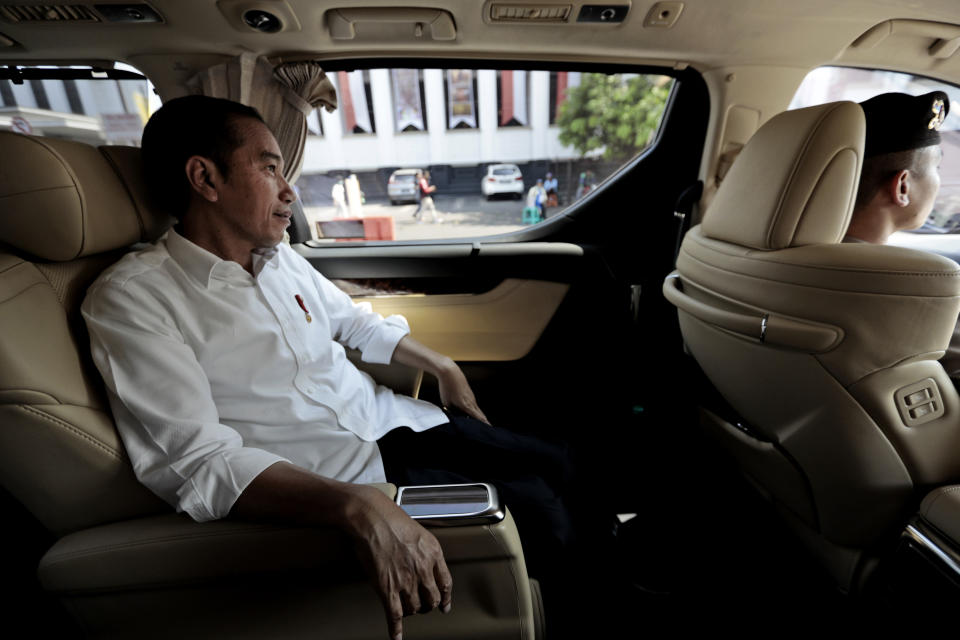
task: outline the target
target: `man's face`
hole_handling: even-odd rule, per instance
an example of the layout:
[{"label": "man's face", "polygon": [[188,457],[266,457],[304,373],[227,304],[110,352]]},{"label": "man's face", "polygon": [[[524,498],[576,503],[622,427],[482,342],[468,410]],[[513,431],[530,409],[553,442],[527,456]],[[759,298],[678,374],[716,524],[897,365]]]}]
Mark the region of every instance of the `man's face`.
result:
[{"label": "man's face", "polygon": [[214,223],[218,225],[221,238],[240,244],[251,249],[272,247],[282,241],[291,216],[290,204],[295,200],[295,194],[282,175],[283,161],[278,144],[266,125],[252,118],[238,118],[234,125],[242,143],[227,160],[229,172],[219,185],[218,214]]},{"label": "man's face", "polygon": [[939,145],[920,148],[915,166],[916,170],[911,172],[911,184],[910,203],[904,212],[905,218],[901,229],[915,229],[922,226],[932,211],[940,185],[939,167],[942,155],[941,149]]}]

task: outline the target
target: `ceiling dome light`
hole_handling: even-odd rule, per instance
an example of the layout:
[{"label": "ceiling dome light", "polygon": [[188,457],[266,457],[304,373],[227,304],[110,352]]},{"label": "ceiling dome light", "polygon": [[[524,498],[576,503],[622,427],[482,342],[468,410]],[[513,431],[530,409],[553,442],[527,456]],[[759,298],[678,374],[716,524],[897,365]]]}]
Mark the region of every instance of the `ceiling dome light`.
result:
[{"label": "ceiling dome light", "polygon": [[243,21],[250,27],[263,33],[274,33],[281,30],[282,24],[278,17],[268,12],[261,10],[251,10],[243,13]]}]

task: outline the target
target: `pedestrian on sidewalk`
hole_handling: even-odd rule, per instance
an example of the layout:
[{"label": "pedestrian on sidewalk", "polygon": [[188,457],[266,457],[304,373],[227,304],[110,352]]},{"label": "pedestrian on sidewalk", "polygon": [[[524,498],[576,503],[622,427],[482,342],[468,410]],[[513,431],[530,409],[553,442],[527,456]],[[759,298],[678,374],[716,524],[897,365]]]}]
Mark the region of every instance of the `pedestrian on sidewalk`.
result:
[{"label": "pedestrian on sidewalk", "polygon": [[437,211],[431,194],[435,192],[437,187],[429,183],[430,179],[430,174],[427,170],[426,172],[418,172],[417,177],[418,188],[420,195],[420,200],[418,206],[413,215],[414,219],[422,223],[425,218],[424,212],[430,212],[434,223],[442,223],[443,219],[439,215]]}]

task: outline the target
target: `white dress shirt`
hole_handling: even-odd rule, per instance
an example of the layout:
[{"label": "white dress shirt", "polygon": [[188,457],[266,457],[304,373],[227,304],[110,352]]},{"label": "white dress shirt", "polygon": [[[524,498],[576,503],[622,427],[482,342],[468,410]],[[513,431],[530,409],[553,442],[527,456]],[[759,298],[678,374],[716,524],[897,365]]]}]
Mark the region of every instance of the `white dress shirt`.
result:
[{"label": "white dress shirt", "polygon": [[139,480],[161,497],[199,522],[224,517],[250,482],[269,466],[283,459],[324,476],[347,482],[384,482],[384,471],[376,440],[398,425],[420,431],[447,422],[445,414],[433,404],[392,393],[348,362],[343,345],[361,350],[363,361],[389,364],[397,344],[410,331],[402,316],[383,317],[354,302],[285,244],[254,254],[254,277],[236,263],[222,260],[171,231],[152,247],[129,254],[108,270],[90,288],[81,309],[90,333],[93,358],[105,381],[118,429]]}]

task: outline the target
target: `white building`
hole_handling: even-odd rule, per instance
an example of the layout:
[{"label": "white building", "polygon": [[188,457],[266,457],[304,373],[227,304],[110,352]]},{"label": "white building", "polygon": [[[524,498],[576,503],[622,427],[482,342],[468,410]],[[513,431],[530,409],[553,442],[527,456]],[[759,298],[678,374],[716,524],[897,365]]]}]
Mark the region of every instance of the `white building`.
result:
[{"label": "white building", "polygon": [[523,163],[538,160],[556,161],[578,158],[576,151],[558,142],[559,129],[553,124],[558,107],[566,97],[566,88],[579,84],[579,72],[412,69],[373,69],[368,71],[334,72],[329,75],[337,88],[339,107],[333,114],[320,110],[310,117],[311,134],[306,144],[303,174],[324,173],[335,170],[367,172],[386,167],[424,167],[432,165],[479,165],[495,162]]}]

